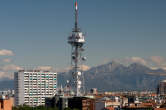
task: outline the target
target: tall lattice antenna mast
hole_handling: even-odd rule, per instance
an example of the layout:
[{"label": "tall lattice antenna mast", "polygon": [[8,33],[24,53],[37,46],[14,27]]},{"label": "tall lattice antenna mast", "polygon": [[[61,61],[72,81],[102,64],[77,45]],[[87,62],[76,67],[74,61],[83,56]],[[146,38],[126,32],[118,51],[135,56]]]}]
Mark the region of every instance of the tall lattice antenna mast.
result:
[{"label": "tall lattice antenna mast", "polygon": [[72,70],[72,76],[73,78],[72,83],[74,92],[76,96],[82,96],[84,91],[83,88],[84,90],[83,74],[81,68],[81,64],[82,64],[81,62],[87,58],[83,57],[82,58],[82,53],[84,49],[83,50],[83,46],[85,42],[84,36],[83,34],[78,27],[78,5],[76,0],[75,5],[75,24],[74,28],[72,32],[72,35],[68,37],[68,43],[72,46],[71,59],[71,63],[72,61],[71,65],[73,69]]}]

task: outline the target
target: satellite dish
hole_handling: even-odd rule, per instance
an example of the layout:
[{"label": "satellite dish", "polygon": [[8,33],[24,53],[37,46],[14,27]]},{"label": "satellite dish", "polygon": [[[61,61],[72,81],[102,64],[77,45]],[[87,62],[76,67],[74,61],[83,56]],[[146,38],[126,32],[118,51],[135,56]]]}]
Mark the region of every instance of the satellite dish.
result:
[{"label": "satellite dish", "polygon": [[78,84],[81,85],[83,83],[80,81],[78,81]]},{"label": "satellite dish", "polygon": [[82,57],[82,60],[85,61],[88,59],[86,57]]},{"label": "satellite dish", "polygon": [[79,74],[77,75],[81,76],[81,72],[80,71],[76,73]]}]

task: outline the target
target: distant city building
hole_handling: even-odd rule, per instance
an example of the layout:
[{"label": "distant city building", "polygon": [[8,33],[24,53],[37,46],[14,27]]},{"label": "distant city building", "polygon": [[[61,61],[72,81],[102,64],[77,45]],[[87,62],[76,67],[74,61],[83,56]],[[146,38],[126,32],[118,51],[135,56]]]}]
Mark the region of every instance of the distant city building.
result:
[{"label": "distant city building", "polygon": [[111,97],[104,97],[97,99],[96,98],[95,105],[95,110],[104,110],[104,108],[111,107],[111,109],[114,108],[121,108],[119,107],[123,104],[119,97],[115,96]]},{"label": "distant city building", "polygon": [[98,92],[97,93],[97,88],[92,88],[90,91],[91,94],[97,94]]},{"label": "distant city building", "polygon": [[5,96],[14,96],[14,90],[6,90],[4,91],[0,91],[0,96],[4,95]]},{"label": "distant city building", "polygon": [[21,105],[26,104],[24,105],[34,106],[45,105],[45,98],[48,97],[52,97],[56,94],[57,88],[57,73],[53,73],[48,71],[32,70],[27,71],[21,70],[17,72],[16,71],[14,76],[15,84],[15,105]]},{"label": "distant city building", "polygon": [[166,95],[166,80],[164,80],[160,82],[157,89],[157,93],[161,95]]}]

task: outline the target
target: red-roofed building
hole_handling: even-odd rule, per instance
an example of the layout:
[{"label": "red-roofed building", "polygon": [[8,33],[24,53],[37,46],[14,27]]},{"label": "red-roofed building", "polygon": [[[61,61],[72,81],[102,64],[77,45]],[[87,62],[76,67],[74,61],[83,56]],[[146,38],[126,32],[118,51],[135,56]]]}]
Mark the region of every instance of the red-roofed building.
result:
[{"label": "red-roofed building", "polygon": [[0,110],[12,110],[13,104],[13,98],[8,98],[10,99],[0,99]]}]

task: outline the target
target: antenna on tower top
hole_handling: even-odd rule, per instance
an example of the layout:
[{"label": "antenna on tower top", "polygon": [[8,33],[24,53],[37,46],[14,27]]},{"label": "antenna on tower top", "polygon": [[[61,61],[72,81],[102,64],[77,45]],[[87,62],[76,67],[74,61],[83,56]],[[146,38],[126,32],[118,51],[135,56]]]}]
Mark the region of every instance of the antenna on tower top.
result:
[{"label": "antenna on tower top", "polygon": [[78,5],[76,0],[75,5],[75,10],[78,10]]},{"label": "antenna on tower top", "polygon": [[78,24],[78,5],[77,0],[76,0],[75,5],[75,26],[74,31],[77,32],[79,31]]}]

